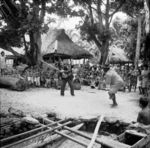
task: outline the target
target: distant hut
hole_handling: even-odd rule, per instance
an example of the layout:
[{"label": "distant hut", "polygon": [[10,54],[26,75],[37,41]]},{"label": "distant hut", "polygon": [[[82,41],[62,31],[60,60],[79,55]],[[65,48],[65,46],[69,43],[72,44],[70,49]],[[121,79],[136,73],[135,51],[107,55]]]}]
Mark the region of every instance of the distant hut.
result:
[{"label": "distant hut", "polygon": [[90,58],[93,56],[81,46],[79,46],[72,41],[67,34],[66,34],[64,29],[53,29],[55,30],[50,30],[44,38],[43,36],[42,47],[43,58],[46,59],[50,57],[58,58],[59,56],[62,59],[75,59]]},{"label": "distant hut", "polygon": [[124,50],[115,46],[113,47],[110,48],[110,49],[106,63],[117,64],[121,64],[132,63],[132,60],[131,62],[125,53]]}]

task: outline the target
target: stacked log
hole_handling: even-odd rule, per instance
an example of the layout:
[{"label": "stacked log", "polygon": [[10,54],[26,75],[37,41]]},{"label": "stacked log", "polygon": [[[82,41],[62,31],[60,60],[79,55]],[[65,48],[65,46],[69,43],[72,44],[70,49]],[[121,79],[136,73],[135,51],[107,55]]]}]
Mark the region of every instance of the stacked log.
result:
[{"label": "stacked log", "polygon": [[8,76],[0,76],[0,87],[3,87],[8,88],[14,90],[20,91],[24,91],[27,87],[27,85],[24,79],[14,77]]}]

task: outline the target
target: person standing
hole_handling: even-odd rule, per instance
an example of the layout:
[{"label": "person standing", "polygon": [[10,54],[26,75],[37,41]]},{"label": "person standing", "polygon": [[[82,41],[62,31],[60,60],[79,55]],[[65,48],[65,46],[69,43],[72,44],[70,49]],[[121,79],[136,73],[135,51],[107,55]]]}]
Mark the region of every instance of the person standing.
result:
[{"label": "person standing", "polygon": [[139,103],[139,104],[142,109],[139,113],[137,118],[137,122],[147,125],[150,125],[150,107],[148,103],[149,103],[149,102],[148,98],[140,98]]},{"label": "person standing", "polygon": [[72,69],[71,65],[67,64],[66,64],[64,65],[63,66],[61,71],[60,69],[61,75],[61,81],[62,79],[61,88],[61,93],[60,91],[61,96],[64,96],[64,94],[66,83],[68,83],[70,87],[70,92],[72,96],[74,96],[74,92],[73,81],[73,76]]},{"label": "person standing", "polygon": [[104,73],[106,85],[106,90],[108,90],[109,97],[113,102],[112,107],[114,107],[118,105],[116,99],[116,94],[118,90],[124,86],[124,82],[120,75],[113,69],[110,68],[109,65],[106,65],[102,68],[104,69]]},{"label": "person standing", "polygon": [[135,66],[132,66],[130,71],[129,74],[130,83],[129,86],[129,92],[131,92],[133,86],[135,92],[136,90],[137,84],[137,80],[138,72],[139,71],[135,70]]},{"label": "person standing", "polygon": [[3,75],[6,68],[6,62],[5,53],[6,52],[2,51],[0,57],[0,75]]},{"label": "person standing", "polygon": [[148,66],[146,63],[144,66],[143,64],[143,69],[141,73],[142,79],[142,88],[143,94],[144,96],[148,96],[148,87],[147,89],[148,83],[148,75],[149,73]]}]

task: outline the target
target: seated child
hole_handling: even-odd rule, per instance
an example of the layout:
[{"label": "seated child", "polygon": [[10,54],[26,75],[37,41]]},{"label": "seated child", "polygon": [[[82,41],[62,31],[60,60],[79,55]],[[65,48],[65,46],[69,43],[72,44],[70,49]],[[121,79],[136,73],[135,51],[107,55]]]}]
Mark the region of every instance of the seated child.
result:
[{"label": "seated child", "polygon": [[50,88],[51,86],[51,80],[50,73],[50,69],[48,68],[44,75],[45,79],[45,87]]},{"label": "seated child", "polygon": [[76,90],[80,90],[81,88],[81,83],[80,79],[78,75],[75,75],[75,79],[73,81],[74,89]]},{"label": "seated child", "polygon": [[91,78],[91,82],[90,86],[93,90],[95,87],[95,81],[93,73],[90,78]]},{"label": "seated child", "polygon": [[143,124],[148,125],[150,124],[150,106],[148,104],[149,102],[147,98],[140,98],[139,103],[139,104],[142,109],[139,113],[138,116],[137,120],[138,122]]},{"label": "seated child", "polygon": [[32,86],[33,84],[33,74],[32,69],[28,69],[27,73],[26,71],[27,75],[27,81],[29,86]]},{"label": "seated child", "polygon": [[95,82],[95,86],[98,87],[99,85],[100,77],[97,76]]},{"label": "seated child", "polygon": [[56,88],[56,81],[53,76],[52,78],[51,76],[50,81],[50,87],[55,88]]},{"label": "seated child", "polygon": [[37,65],[35,68],[34,74],[35,72],[34,77],[34,82],[35,86],[39,87],[40,85],[40,70]]}]

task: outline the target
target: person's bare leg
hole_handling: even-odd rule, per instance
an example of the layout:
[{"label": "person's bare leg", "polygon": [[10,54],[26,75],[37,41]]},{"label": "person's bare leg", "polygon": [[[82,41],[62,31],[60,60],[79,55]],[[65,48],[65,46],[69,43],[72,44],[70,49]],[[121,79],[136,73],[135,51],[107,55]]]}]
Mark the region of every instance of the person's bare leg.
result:
[{"label": "person's bare leg", "polygon": [[115,94],[112,94],[112,98],[113,104],[112,106],[117,106],[118,105],[116,101],[116,97]]},{"label": "person's bare leg", "polygon": [[109,99],[112,99],[112,93],[108,92],[109,96]]}]

